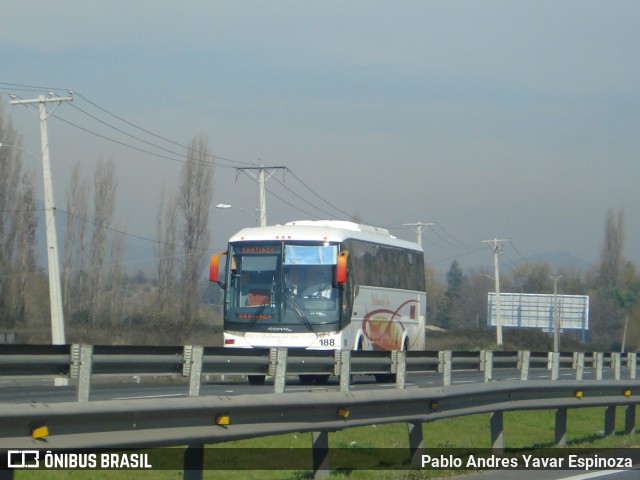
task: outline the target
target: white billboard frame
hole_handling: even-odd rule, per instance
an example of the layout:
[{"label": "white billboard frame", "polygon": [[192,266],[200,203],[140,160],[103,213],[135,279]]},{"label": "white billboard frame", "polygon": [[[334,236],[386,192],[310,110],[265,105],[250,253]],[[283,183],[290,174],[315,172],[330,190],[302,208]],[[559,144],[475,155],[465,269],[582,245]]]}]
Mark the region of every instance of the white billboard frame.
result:
[{"label": "white billboard frame", "polygon": [[[581,330],[583,333],[589,329],[589,296],[576,295],[532,294],[516,293],[500,293],[501,327],[537,328],[547,332],[552,332],[554,327],[554,302],[556,302],[556,313],[558,317],[560,330]],[[496,326],[495,292],[488,292],[488,309],[487,322],[489,326]]]}]

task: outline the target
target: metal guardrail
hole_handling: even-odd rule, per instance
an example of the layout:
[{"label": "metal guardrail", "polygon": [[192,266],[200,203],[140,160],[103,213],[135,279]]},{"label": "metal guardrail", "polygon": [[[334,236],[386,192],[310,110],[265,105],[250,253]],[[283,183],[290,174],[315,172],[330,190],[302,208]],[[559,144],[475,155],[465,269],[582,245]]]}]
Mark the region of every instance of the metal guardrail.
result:
[{"label": "metal guardrail", "polygon": [[[606,406],[604,434],[613,434],[616,407],[625,405],[625,432],[635,431],[636,406],[640,401],[640,383],[636,379],[638,357],[634,352],[625,356],[630,379],[621,380],[622,355],[618,354],[511,352],[393,352],[329,351],[313,352],[292,349],[242,350],[195,346],[175,347],[123,347],[80,345],[44,346],[0,345],[0,376],[43,375],[77,379],[78,402],[43,404],[0,404],[0,449],[137,448],[156,446],[189,445],[185,457],[201,465],[202,444],[292,432],[313,432],[313,465],[317,475],[328,473],[328,432],[377,423],[408,422],[410,448],[415,462],[423,447],[422,422],[456,416],[491,412],[491,445],[497,452],[504,448],[502,412],[507,411],[537,409],[556,409],[555,435],[558,446],[566,443],[567,409],[589,406]],[[340,375],[340,392],[290,393],[286,395],[262,394],[235,396],[198,396],[203,374],[240,374],[273,375],[276,394],[284,390],[285,376],[293,374]],[[189,397],[177,399],[153,399],[118,401],[89,401],[92,375],[178,375],[189,377]],[[397,389],[392,390],[349,392],[351,375],[369,373],[395,376]],[[435,371],[442,372],[444,386],[437,388],[403,389],[406,373]],[[484,371],[485,383],[451,385],[451,374],[455,369]],[[491,382],[493,368],[518,368],[522,374],[519,381]],[[552,381],[527,381],[529,366],[550,369]],[[561,368],[574,368],[576,380],[555,381]],[[585,364],[596,370],[596,380],[582,381]],[[613,368],[615,380],[602,380],[603,368]],[[195,468],[185,464],[185,469],[191,471]]]},{"label": "metal guardrail", "polygon": [[[535,382],[516,381],[417,389],[319,393],[307,392],[286,395],[264,394],[233,396],[210,396],[167,399],[137,399],[122,401],[73,402],[29,405],[0,404],[0,416],[3,426],[0,432],[0,448],[132,448],[218,442],[291,432],[331,431],[377,423],[420,423],[450,417],[483,413],[535,409],[573,408],[591,406],[622,406],[640,404],[640,385],[634,381],[580,381],[562,382],[545,381]],[[33,430],[46,428],[46,445],[32,435]]]},{"label": "metal guardrail", "polygon": [[[335,375],[340,377],[340,389],[348,392],[352,375],[365,374],[380,375],[389,380],[395,379],[398,388],[404,388],[406,374],[420,372],[441,372],[444,386],[450,385],[453,371],[472,370],[483,371],[485,382],[492,379],[494,369],[519,369],[521,380],[528,380],[529,368],[544,368],[551,371],[551,378],[557,380],[561,368],[574,370],[576,380],[582,380],[584,368],[594,368],[596,380],[602,380],[604,368],[614,369],[614,379],[620,379],[623,358],[620,353],[591,353],[508,351],[485,351],[473,352],[451,351],[417,351],[401,352],[367,351],[312,351],[300,349],[232,349],[217,347],[185,346],[110,346],[74,345],[0,345],[0,376],[51,376],[78,380],[78,401],[89,401],[92,377],[107,375],[169,375],[190,377],[190,393],[197,394],[203,375],[247,375],[274,376],[274,391],[283,392],[286,375]],[[637,353],[627,353],[624,359],[631,379],[636,379],[638,358]]]},{"label": "metal guardrail", "polygon": [[[410,448],[418,465],[420,451],[425,448],[421,424],[425,422],[450,417],[491,412],[491,441],[494,452],[502,452],[504,445],[502,413],[506,411],[538,409],[556,409],[556,442],[562,446],[566,441],[567,409],[591,406],[606,406],[604,431],[607,436],[614,431],[616,406],[626,406],[625,432],[634,432],[636,407],[640,400],[640,386],[637,381],[572,381],[544,381],[532,382],[516,381],[458,385],[437,388],[351,392],[301,393],[284,395],[262,394],[227,397],[220,396],[71,403],[16,405],[0,405],[0,416],[3,426],[0,432],[0,449],[61,449],[70,450],[82,448],[144,448],[175,445],[198,445],[293,432],[314,432],[314,445],[328,445],[327,432],[374,424],[406,422],[411,425]],[[317,474],[326,473],[328,447],[314,448],[314,468]]]}]

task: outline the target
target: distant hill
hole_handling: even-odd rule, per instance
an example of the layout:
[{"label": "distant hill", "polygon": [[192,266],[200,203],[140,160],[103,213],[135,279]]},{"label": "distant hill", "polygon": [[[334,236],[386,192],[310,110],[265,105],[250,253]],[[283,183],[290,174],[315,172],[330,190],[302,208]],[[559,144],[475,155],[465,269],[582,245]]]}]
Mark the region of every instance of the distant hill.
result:
[{"label": "distant hill", "polygon": [[562,250],[561,251],[549,252],[533,255],[525,258],[524,261],[538,263],[548,263],[553,267],[557,268],[562,267],[575,268],[583,270],[590,268],[593,264],[585,260],[577,257],[566,251]]}]

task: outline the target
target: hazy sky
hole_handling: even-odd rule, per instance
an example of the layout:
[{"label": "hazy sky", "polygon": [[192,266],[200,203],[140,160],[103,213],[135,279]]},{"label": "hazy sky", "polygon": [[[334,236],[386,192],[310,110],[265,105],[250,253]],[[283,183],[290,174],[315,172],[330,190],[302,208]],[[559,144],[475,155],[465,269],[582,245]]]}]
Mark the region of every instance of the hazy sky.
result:
[{"label": "hazy sky", "polygon": [[[358,216],[365,222],[390,228],[398,237],[414,239],[416,235],[402,222],[437,222],[438,226],[423,235],[427,261],[442,271],[457,257],[463,267],[491,263],[491,253],[481,242],[494,237],[511,239],[505,247],[506,260],[516,262],[530,255],[562,249],[591,262],[598,260],[607,208],[625,210],[627,257],[640,264],[640,3],[636,1],[326,1],[77,1],[3,0],[0,22],[0,93],[4,110],[11,114],[28,150],[39,153],[40,137],[36,109],[9,105],[9,92],[30,99],[51,90],[62,96],[67,88],[78,92],[73,104],[62,104],[48,121],[57,205],[64,209],[67,179],[73,165],[82,160],[88,177],[99,159],[113,158],[118,169],[118,226],[132,234],[152,238],[161,188],[175,186],[182,163],[162,157],[178,158],[186,149],[135,129],[132,124],[184,146],[202,131],[210,138],[212,153],[224,158],[216,171],[212,212],[213,248],[220,248],[234,231],[254,221],[247,211],[213,209],[216,203],[228,203],[254,213],[257,203],[257,185],[246,175],[237,176],[233,167],[255,163],[290,167],[292,174],[277,174],[267,182],[267,222],[280,223],[295,219]],[[144,143],[100,123],[96,119],[149,142]],[[158,153],[154,157],[111,140]]]}]

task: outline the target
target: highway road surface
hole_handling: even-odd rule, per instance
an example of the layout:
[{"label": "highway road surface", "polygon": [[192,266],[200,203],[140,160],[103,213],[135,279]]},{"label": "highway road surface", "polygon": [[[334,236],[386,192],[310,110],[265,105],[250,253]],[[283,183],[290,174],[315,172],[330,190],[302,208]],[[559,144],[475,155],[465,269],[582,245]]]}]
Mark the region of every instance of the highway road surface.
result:
[{"label": "highway road surface", "polygon": [[[188,379],[178,376],[138,377],[126,376],[118,377],[96,376],[92,385],[90,400],[122,400],[138,398],[162,398],[188,396]],[[21,378],[0,379],[0,403],[40,403],[71,402],[76,400],[76,387],[72,385],[62,387],[53,385],[53,380],[49,378]],[[273,384],[268,378],[264,386],[253,386],[239,377],[222,379],[218,376],[203,377],[200,395],[241,395],[273,392]],[[305,391],[339,391],[338,377],[332,377],[326,385],[312,385],[302,384],[295,376],[287,380],[285,393]],[[406,388],[425,388],[443,386],[442,374],[431,372],[430,373],[412,374],[407,376]],[[352,391],[395,388],[395,383],[376,383],[372,376],[355,376],[354,384],[350,387]],[[452,376],[452,384],[484,382],[484,373],[473,370],[467,371],[455,371]],[[492,381],[519,380],[520,372],[515,369],[494,369]],[[543,369],[529,369],[529,381],[550,380],[550,371]],[[570,369],[562,369],[559,381],[575,379],[575,372]],[[585,369],[583,379],[590,380],[595,378],[594,370]],[[604,370],[604,379],[613,378],[613,370]],[[622,378],[628,378],[628,373],[623,369]]]}]

